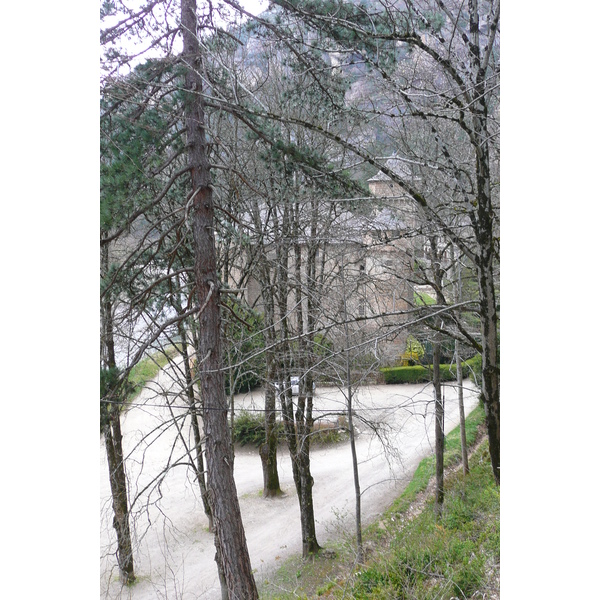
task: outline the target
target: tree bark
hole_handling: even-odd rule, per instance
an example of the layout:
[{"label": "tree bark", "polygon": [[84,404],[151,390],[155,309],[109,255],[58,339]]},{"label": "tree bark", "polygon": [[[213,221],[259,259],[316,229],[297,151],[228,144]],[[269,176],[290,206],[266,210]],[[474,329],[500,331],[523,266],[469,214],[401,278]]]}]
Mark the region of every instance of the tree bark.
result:
[{"label": "tree bark", "polygon": [[181,26],[183,37],[182,61],[187,68],[185,80],[185,127],[187,134],[188,161],[191,169],[192,189],[192,226],[195,256],[194,270],[197,295],[200,307],[198,345],[198,362],[206,442],[207,484],[215,526],[215,542],[218,558],[221,562],[225,583],[231,600],[257,600],[258,595],[246,543],[233,471],[233,456],[227,416],[228,411],[222,366],[220,299],[214,232],[214,212],[206,138],[202,78],[202,57],[197,34],[197,9],[195,0],[181,0]]},{"label": "tree bark", "polygon": [[[124,584],[132,584],[135,580],[131,536],[129,524],[129,517],[126,474],[122,446],[122,435],[120,425],[120,403],[108,403],[106,410],[107,418],[104,427],[104,433],[114,516],[113,523],[117,536],[117,561]],[[109,298],[102,302],[103,339],[105,354],[105,364],[107,369],[116,369],[116,364],[112,312],[112,305]],[[108,272],[108,244],[102,248],[101,263],[103,273]]]},{"label": "tree bark", "polygon": [[[268,377],[265,393],[265,442],[259,447],[263,471],[263,497],[273,497],[281,495],[281,491],[277,466],[277,452],[278,438],[276,428],[276,395],[273,386],[274,378]],[[272,356],[267,356],[267,371],[273,373],[273,368],[272,364],[274,360]]]},{"label": "tree bark", "polygon": [[342,253],[341,277],[342,279],[343,309],[345,344],[345,362],[347,394],[346,393],[348,426],[352,459],[355,494],[355,522],[357,542],[357,563],[361,564],[364,559],[364,553],[362,537],[361,496],[360,480],[358,469],[358,462],[355,441],[355,432],[353,419],[351,370],[349,350],[350,340],[348,321],[347,300],[347,292],[346,287],[344,257]]},{"label": "tree bark", "polygon": [[436,516],[440,517],[444,500],[444,404],[442,396],[442,390],[440,374],[440,366],[441,344],[438,340],[433,342],[433,383],[435,399],[435,446],[436,468],[435,510]]},{"label": "tree bark", "polygon": [[481,59],[478,0],[469,0],[470,32],[471,37],[470,54],[471,71],[474,82],[473,96],[475,100],[472,108],[473,130],[478,141],[476,147],[477,225],[475,232],[480,251],[477,262],[478,280],[480,295],[482,336],[483,342],[482,362],[483,394],[492,467],[496,483],[500,485],[500,385],[497,346],[498,319],[494,281],[495,245],[493,236],[494,230],[494,208],[492,203],[490,170],[489,135],[487,128],[488,112],[486,89],[486,69]]},{"label": "tree bark", "polygon": [[463,469],[464,476],[469,473],[468,455],[468,451],[466,435],[466,426],[464,404],[463,381],[462,361],[459,350],[459,344],[457,340],[455,343],[457,371],[458,399],[460,424],[461,446]]},{"label": "tree bark", "polygon": [[[440,318],[435,318],[433,345],[433,383],[435,402],[435,447],[436,469],[435,512],[437,517],[441,516],[444,499],[444,446],[445,442],[444,433],[444,400],[442,394],[442,389],[440,368],[441,356],[441,341],[439,332],[442,328]],[[438,237],[433,235],[429,238],[430,244],[430,255],[434,287],[436,292],[436,303],[441,306],[446,304],[443,292],[442,252],[438,246]]]},{"label": "tree bark", "polygon": [[111,405],[108,412],[109,418],[104,430],[106,448],[114,514],[113,525],[117,534],[117,559],[121,576],[125,584],[130,584],[135,581],[131,538],[129,526],[129,518],[127,492],[127,487],[122,448],[122,436],[120,426],[120,412],[117,405]]},{"label": "tree bark", "polygon": [[202,441],[195,396],[193,379],[187,347],[187,343],[185,327],[183,321],[179,321],[178,327],[182,343],[182,353],[184,365],[184,371],[186,387],[186,394],[188,402],[196,456],[196,461],[195,468],[205,514],[207,516],[209,531],[214,534],[214,522],[209,500],[205,476]]},{"label": "tree bark", "polygon": [[274,332],[274,304],[273,293],[268,268],[264,263],[267,257],[264,257],[262,268],[262,292],[264,309],[265,325],[266,329],[265,333],[267,349],[265,358],[266,362],[267,377],[265,393],[265,442],[261,445],[260,450],[263,472],[263,498],[281,495],[281,491],[277,465],[277,454],[278,438],[276,428],[276,390],[274,385],[277,378],[277,368],[274,347],[276,339]]}]

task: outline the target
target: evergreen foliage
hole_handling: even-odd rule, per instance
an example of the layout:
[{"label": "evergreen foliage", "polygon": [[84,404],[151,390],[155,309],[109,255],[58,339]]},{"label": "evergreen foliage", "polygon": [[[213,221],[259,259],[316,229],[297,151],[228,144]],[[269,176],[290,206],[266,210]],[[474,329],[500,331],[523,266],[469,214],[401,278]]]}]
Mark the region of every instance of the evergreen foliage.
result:
[{"label": "evergreen foliage", "polygon": [[225,378],[226,393],[230,395],[233,383],[233,393],[242,393],[247,392],[261,384],[265,377],[265,360],[263,351],[265,346],[264,329],[264,320],[261,314],[234,298],[227,296],[223,302],[226,309],[223,313],[223,327],[226,344],[226,356],[229,366]]}]

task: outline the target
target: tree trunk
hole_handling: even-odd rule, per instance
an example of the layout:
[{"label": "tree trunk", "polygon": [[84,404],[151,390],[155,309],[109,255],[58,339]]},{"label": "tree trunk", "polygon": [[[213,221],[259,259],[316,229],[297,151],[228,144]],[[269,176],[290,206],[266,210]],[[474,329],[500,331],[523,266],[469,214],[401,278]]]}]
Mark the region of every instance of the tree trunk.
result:
[{"label": "tree trunk", "polygon": [[202,58],[197,33],[196,0],[181,0],[181,25],[183,37],[183,64],[187,65],[185,84],[185,126],[187,134],[188,157],[192,181],[192,226],[195,256],[194,270],[197,295],[200,308],[199,321],[198,354],[207,464],[207,484],[215,526],[215,542],[229,596],[233,600],[258,598],[243,527],[233,471],[233,456],[227,416],[228,412],[222,366],[220,299],[214,232],[214,213],[205,130],[205,117],[202,93]]},{"label": "tree trunk", "polygon": [[433,341],[433,383],[435,399],[435,446],[436,468],[435,510],[436,515],[438,518],[441,514],[444,498],[444,407],[440,374],[440,366],[441,344],[439,341]]},{"label": "tree trunk", "polygon": [[[441,355],[441,341],[439,332],[442,328],[441,320],[437,316],[434,321],[433,356],[433,384],[435,400],[435,446],[436,468],[435,512],[437,517],[441,516],[444,497],[444,403],[442,389],[440,369]],[[438,247],[438,237],[433,235],[429,237],[430,245],[430,254],[434,288],[436,292],[436,304],[445,306],[446,302],[443,291],[442,252]]]},{"label": "tree trunk", "polygon": [[348,423],[352,459],[355,493],[355,520],[357,543],[357,563],[362,563],[364,559],[364,553],[362,537],[361,496],[360,482],[358,468],[358,463],[355,442],[355,433],[353,421],[351,369],[349,352],[350,340],[348,321],[347,302],[347,294],[345,276],[345,266],[342,254],[341,276],[342,280],[343,308],[345,343],[345,360],[346,374],[347,396],[346,394]]},{"label": "tree trunk", "polygon": [[478,141],[476,148],[477,224],[475,231],[480,251],[477,262],[478,280],[480,296],[482,334],[483,345],[482,360],[483,394],[492,467],[496,483],[500,484],[500,390],[499,367],[497,356],[497,334],[498,318],[494,285],[495,244],[494,239],[494,208],[492,203],[489,154],[488,109],[486,91],[486,71],[481,61],[478,0],[469,0],[470,32],[472,39],[470,57],[472,76],[475,83],[473,91],[474,102],[472,108],[473,130]]},{"label": "tree trunk", "polygon": [[[289,375],[280,380],[288,382],[288,387],[282,391],[280,395],[285,433],[292,462],[292,471],[300,508],[302,545],[302,552],[303,558],[318,553],[321,548],[317,542],[312,491],[314,481],[310,472],[310,431],[312,427],[312,418],[305,419],[299,418],[306,407],[301,406],[306,402],[305,391],[301,388],[298,399],[299,407],[294,415],[292,392],[289,386]],[[312,407],[312,397],[308,404],[309,412]]]},{"label": "tree trunk", "polygon": [[[117,536],[117,560],[123,583],[128,584],[135,582],[131,536],[129,524],[129,516],[127,490],[127,484],[122,446],[122,435],[120,425],[120,403],[112,403],[107,405],[106,413],[107,417],[104,427],[105,442],[114,516],[113,523]],[[101,305],[102,309],[103,341],[105,353],[105,364],[108,369],[116,369],[116,364],[112,312],[112,304],[108,298]],[[107,273],[109,264],[108,244],[102,248],[101,260],[102,272]]]},{"label": "tree trunk", "polygon": [[493,282],[485,275],[481,284],[488,288],[487,294],[482,294],[481,309],[481,315],[483,344],[482,363],[482,387],[491,461],[496,484],[500,485],[500,389],[499,366],[497,356],[497,315],[495,303],[495,293],[493,289]]},{"label": "tree trunk", "polygon": [[111,405],[108,412],[109,418],[104,430],[106,448],[114,514],[113,525],[117,534],[117,558],[120,572],[125,584],[129,584],[135,581],[133,562],[133,557],[129,521],[126,478],[124,466],[122,447],[122,436],[120,426],[120,412],[117,405]]},{"label": "tree trunk", "polygon": [[[295,269],[295,291],[296,319],[298,338],[298,354],[296,365],[300,377],[298,398],[295,414],[295,423],[298,434],[297,460],[300,479],[299,499],[300,503],[303,553],[304,558],[317,553],[321,548],[317,542],[312,489],[315,482],[310,471],[310,440],[314,422],[312,417],[313,395],[313,380],[312,373],[309,368],[309,353],[311,353],[307,339],[311,334],[305,330],[304,321],[303,304],[302,249],[298,241],[300,233],[298,227],[300,217],[299,212],[299,206],[297,202],[292,220],[294,224],[293,235],[295,240],[294,247]],[[310,262],[309,256],[306,262]]]},{"label": "tree trunk", "polygon": [[186,386],[186,393],[188,402],[195,447],[196,459],[196,475],[199,486],[205,514],[208,519],[208,525],[210,533],[214,533],[214,525],[212,511],[209,500],[205,477],[202,443],[198,413],[196,406],[193,382],[192,371],[190,365],[184,324],[181,320],[178,325],[180,336],[182,340],[182,353],[184,365],[184,370]]},{"label": "tree trunk", "polygon": [[298,470],[300,475],[300,500],[302,535],[303,558],[318,553],[321,548],[317,541],[312,489],[315,483],[310,470],[310,440],[314,422],[312,417],[313,397],[313,383],[312,376],[308,373],[304,373],[300,380],[298,402],[296,414],[296,426],[299,432],[299,441],[297,453]]},{"label": "tree trunk", "polygon": [[[262,463],[263,473],[263,497],[273,497],[281,495],[281,491],[277,466],[277,452],[278,438],[276,428],[276,395],[273,386],[273,380],[269,376],[265,394],[265,441],[259,448]],[[267,357],[267,365],[268,372],[271,371],[271,363],[275,360],[271,357]]]},{"label": "tree trunk", "polygon": [[267,344],[266,359],[267,378],[265,390],[265,442],[259,447],[263,471],[263,498],[281,495],[281,491],[277,465],[277,454],[278,438],[276,428],[276,389],[274,385],[277,377],[277,369],[275,353],[273,349],[276,339],[274,332],[274,303],[268,268],[263,264],[262,275],[262,291],[264,308],[265,326],[266,330],[265,335]]},{"label": "tree trunk", "polygon": [[463,472],[465,476],[469,473],[468,456],[468,450],[466,436],[466,429],[464,405],[463,382],[463,378],[462,361],[459,350],[459,345],[458,341],[455,341],[455,346],[457,370],[458,400],[460,425]]}]

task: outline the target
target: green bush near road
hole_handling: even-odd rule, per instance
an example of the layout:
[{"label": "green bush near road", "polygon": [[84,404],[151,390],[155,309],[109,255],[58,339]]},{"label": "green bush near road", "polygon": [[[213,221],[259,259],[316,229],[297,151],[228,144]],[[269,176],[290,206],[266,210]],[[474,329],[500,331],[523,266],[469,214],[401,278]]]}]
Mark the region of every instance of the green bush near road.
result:
[{"label": "green bush near road", "polygon": [[[251,412],[242,410],[234,419],[233,436],[234,442],[240,444],[241,446],[248,445],[260,446],[265,440],[265,422],[264,411]],[[315,422],[311,434],[311,443],[321,445],[334,444],[347,440],[347,434],[344,429],[337,426],[336,424],[327,422]],[[276,430],[278,437],[282,442],[285,438],[283,422],[279,421],[276,426]]]},{"label": "green bush near road", "polygon": [[[414,365],[416,366],[404,366],[383,368],[380,370],[383,375],[385,384],[416,383],[423,383],[432,381],[433,377],[433,366]],[[481,357],[477,356],[473,358],[463,362],[463,373],[466,378],[474,371],[476,374],[481,372]],[[456,380],[456,369],[455,365],[441,364],[440,369],[441,381],[452,381]]]}]

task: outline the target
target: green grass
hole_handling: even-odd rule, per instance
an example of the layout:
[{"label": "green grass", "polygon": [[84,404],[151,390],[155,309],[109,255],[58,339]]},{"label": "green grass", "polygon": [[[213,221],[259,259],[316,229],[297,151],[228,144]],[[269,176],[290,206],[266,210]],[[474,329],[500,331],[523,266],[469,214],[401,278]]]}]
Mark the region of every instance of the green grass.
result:
[{"label": "green grass", "polygon": [[177,351],[175,347],[171,346],[164,351],[156,352],[137,363],[131,370],[129,374],[128,379],[131,389],[127,397],[127,402],[130,402],[137,397],[146,384],[157,376],[161,369],[165,367]]},{"label": "green grass", "polygon": [[[485,595],[491,575],[499,563],[499,489],[494,483],[486,440],[470,459],[470,473],[465,477],[461,470],[445,478],[445,499],[442,515],[436,519],[432,497],[426,501],[423,511],[411,520],[405,520],[405,514],[419,493],[425,490],[434,472],[434,460],[431,456],[422,461],[408,487],[378,522],[365,529],[363,536],[368,551],[366,564],[356,566],[354,561],[353,540],[349,538],[332,546],[336,551],[336,556],[305,561],[297,557],[289,558],[270,579],[261,585],[261,599],[318,598],[431,600],[463,599]],[[460,431],[457,427],[447,438],[445,465],[456,464],[460,459]],[[480,405],[467,418],[467,439],[470,446],[476,442],[479,428],[484,421],[484,411]]]},{"label": "green grass", "polygon": [[352,575],[349,597],[357,600],[388,597],[421,600],[443,600],[472,598],[476,593],[483,594],[488,587],[488,571],[499,564],[499,490],[494,483],[486,440],[471,458],[469,475],[465,476],[460,471],[445,479],[446,494],[441,518],[435,517],[432,497],[428,500],[422,513],[400,529],[396,524],[386,525],[385,543],[368,566]]},{"label": "green grass", "polygon": [[[393,504],[390,510],[403,513],[416,498],[417,494],[426,489],[429,482],[435,471],[435,458],[432,454],[421,461],[411,481],[399,498]],[[461,454],[460,427],[456,427],[445,438],[444,466],[449,467],[461,461]],[[477,437],[478,429],[485,420],[484,407],[480,404],[466,417],[465,422],[467,445],[472,447]]]},{"label": "green grass", "polygon": [[436,301],[433,297],[426,293],[423,292],[419,293],[414,293],[414,301],[416,306],[424,306],[435,305]]}]

